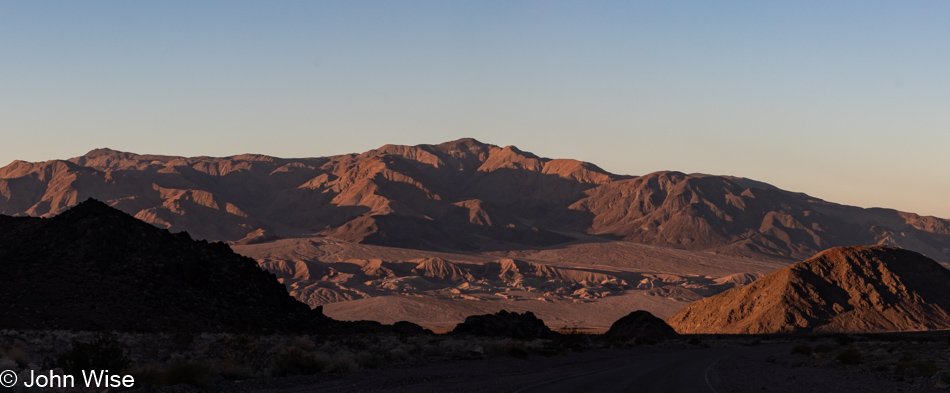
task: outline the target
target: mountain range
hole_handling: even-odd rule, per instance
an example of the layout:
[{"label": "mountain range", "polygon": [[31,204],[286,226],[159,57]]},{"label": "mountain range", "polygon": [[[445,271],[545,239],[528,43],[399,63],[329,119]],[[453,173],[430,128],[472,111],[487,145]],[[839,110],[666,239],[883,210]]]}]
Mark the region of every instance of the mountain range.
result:
[{"label": "mountain range", "polygon": [[798,261],[830,247],[884,244],[913,250],[939,261],[950,261],[950,220],[881,208],[864,209],[830,202],[744,178],[664,171],[635,176],[613,174],[585,161],[543,158],[512,146],[500,147],[467,138],[440,144],[411,146],[388,145],[362,153],[314,158],[289,159],[250,154],[227,157],[182,157],[136,154],[100,148],[74,158],[33,163],[18,160],[0,169],[0,214],[51,217],[92,196],[153,225],[173,231],[187,231],[196,238],[246,245],[283,238],[318,237],[346,242],[426,250],[480,251],[544,247],[570,243],[617,240],[661,247],[756,258]]}]

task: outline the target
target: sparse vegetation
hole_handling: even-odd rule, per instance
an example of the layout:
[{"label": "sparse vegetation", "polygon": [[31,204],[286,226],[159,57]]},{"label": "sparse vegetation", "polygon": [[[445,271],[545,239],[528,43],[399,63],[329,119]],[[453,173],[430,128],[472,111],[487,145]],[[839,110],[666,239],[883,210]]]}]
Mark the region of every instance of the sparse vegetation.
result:
[{"label": "sparse vegetation", "polygon": [[854,365],[862,363],[864,360],[864,355],[858,350],[854,348],[848,348],[838,354],[835,359],[843,364],[848,365]]},{"label": "sparse vegetation", "polygon": [[812,354],[812,349],[808,344],[804,343],[797,345],[792,348],[790,353],[793,354],[800,354],[804,355],[809,356]]},{"label": "sparse vegetation", "polygon": [[116,373],[127,371],[132,364],[125,350],[114,335],[99,334],[89,341],[73,340],[70,349],[58,355],[52,362],[52,366],[61,368],[68,374],[79,376],[83,370],[106,370]]},{"label": "sparse vegetation", "polygon": [[214,369],[210,366],[202,363],[187,361],[177,361],[170,364],[162,373],[161,384],[168,386],[182,384],[187,384],[198,387],[206,387],[209,380],[216,374]]},{"label": "sparse vegetation", "polygon": [[59,367],[70,373],[85,369],[107,369],[132,375],[139,387],[157,387],[184,384],[205,388],[224,381],[320,374],[347,374],[363,369],[373,369],[400,362],[437,361],[448,359],[478,359],[496,357],[510,357],[525,359],[535,356],[559,356],[604,345],[590,335],[578,333],[551,338],[523,340],[499,337],[379,334],[357,335],[259,335],[222,333],[212,334],[120,333],[112,334],[60,331],[22,331],[0,331],[0,364],[19,371],[28,367],[47,370]]},{"label": "sparse vegetation", "polygon": [[274,373],[279,376],[294,375],[307,375],[319,373],[328,365],[329,361],[324,357],[314,353],[307,352],[295,347],[282,349],[274,359]]},{"label": "sparse vegetation", "polygon": [[895,374],[896,374],[905,378],[928,377],[932,376],[939,371],[938,367],[933,359],[918,359],[914,356],[908,355],[901,358],[895,367]]},{"label": "sparse vegetation", "polygon": [[528,353],[526,349],[525,351],[524,343],[514,341],[506,343],[504,353],[509,356],[521,359],[528,359]]},{"label": "sparse vegetation", "polygon": [[934,375],[934,383],[935,387],[940,388],[945,388],[950,387],[950,371],[946,370],[941,370]]},{"label": "sparse vegetation", "polygon": [[[439,362],[452,359],[516,358],[523,359],[558,356],[590,349],[611,347],[610,342],[595,335],[578,333],[526,340],[477,336],[381,334],[336,336],[330,335],[306,335],[194,334],[187,347],[174,334],[109,334],[57,331],[22,332],[0,331],[0,366],[15,369],[28,367],[73,369],[85,367],[119,369],[134,376],[138,386],[160,387],[182,384],[214,389],[233,380],[325,374],[345,374],[405,362]],[[824,336],[817,339],[803,338],[792,345],[788,355],[806,355],[792,359],[787,355],[773,354],[764,358],[767,363],[780,366],[839,367],[880,373],[918,385],[923,383],[950,387],[950,360],[946,356],[944,341],[874,340],[860,337],[843,347],[835,337]],[[750,339],[707,336],[691,336],[658,344],[676,347],[748,346]],[[773,339],[763,338],[758,345],[768,345]],[[104,364],[106,358],[118,363]]]},{"label": "sparse vegetation", "polygon": [[[843,335],[803,337],[791,350],[790,354],[809,355],[809,359],[803,363],[788,362],[792,366],[815,366],[820,367],[844,365],[854,369],[886,375],[918,386],[930,384],[938,388],[950,388],[950,359],[946,355],[946,342],[943,336],[935,335],[910,338],[882,336],[878,338],[866,336]],[[771,356],[764,361],[775,363],[777,357]]]}]

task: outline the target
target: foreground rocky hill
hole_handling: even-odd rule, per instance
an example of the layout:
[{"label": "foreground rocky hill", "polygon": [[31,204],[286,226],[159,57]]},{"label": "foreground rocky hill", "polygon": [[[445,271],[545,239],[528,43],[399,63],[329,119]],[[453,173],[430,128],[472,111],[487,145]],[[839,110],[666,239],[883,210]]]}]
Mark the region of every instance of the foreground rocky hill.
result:
[{"label": "foreground rocky hill", "polygon": [[481,250],[552,246],[592,234],[602,238],[730,255],[800,260],[833,246],[887,244],[914,250],[940,261],[950,261],[950,221],[885,209],[864,209],[833,204],[802,194],[784,191],[763,183],[735,177],[659,172],[637,177],[611,174],[588,162],[543,158],[511,146],[499,147],[468,138],[436,145],[401,146],[388,145],[364,153],[316,158],[288,159],[248,154],[221,158],[144,155],[101,149],[71,159],[33,163],[16,161],[0,169],[0,214],[50,217],[88,197],[97,198],[144,221],[174,231],[186,230],[197,238],[248,244],[281,238],[319,236],[350,242],[420,249]]},{"label": "foreground rocky hill", "polygon": [[700,300],[682,309],[666,321],[680,333],[711,333],[740,334],[808,332],[872,332],[909,331],[950,328],[950,271],[928,258],[914,252],[886,246],[835,248],[766,276],[749,285]]},{"label": "foreground rocky hill", "polygon": [[337,328],[338,323],[290,297],[273,275],[260,269],[254,260],[234,254],[226,244],[191,240],[187,233],[174,234],[145,223],[98,201],[88,200],[52,218],[12,217],[0,215],[0,305],[0,329],[41,330],[46,329],[108,331],[171,332],[206,332],[327,331]]}]

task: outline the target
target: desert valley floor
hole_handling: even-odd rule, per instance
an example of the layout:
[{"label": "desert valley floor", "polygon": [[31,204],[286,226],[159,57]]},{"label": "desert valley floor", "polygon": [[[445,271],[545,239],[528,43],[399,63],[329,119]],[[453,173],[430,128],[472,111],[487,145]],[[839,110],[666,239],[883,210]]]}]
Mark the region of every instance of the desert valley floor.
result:
[{"label": "desert valley floor", "polygon": [[789,262],[780,260],[756,259],[598,239],[538,249],[508,250],[466,254],[414,250],[350,243],[320,238],[278,240],[266,243],[231,246],[237,253],[254,258],[265,268],[289,285],[291,293],[300,300],[315,306],[322,304],[326,315],[341,320],[372,320],[389,324],[405,319],[438,332],[451,330],[468,315],[492,313],[503,309],[516,312],[532,311],[554,329],[573,329],[602,333],[616,320],[634,310],[646,310],[664,319],[692,301],[748,283],[758,277],[784,267]]}]

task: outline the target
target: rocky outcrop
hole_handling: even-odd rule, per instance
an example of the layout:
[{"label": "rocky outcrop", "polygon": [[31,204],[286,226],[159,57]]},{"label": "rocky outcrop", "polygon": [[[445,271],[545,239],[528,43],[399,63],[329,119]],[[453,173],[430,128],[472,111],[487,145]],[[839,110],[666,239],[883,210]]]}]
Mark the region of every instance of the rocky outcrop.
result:
[{"label": "rocky outcrop", "polygon": [[468,316],[463,323],[458,324],[451,334],[496,337],[502,337],[520,339],[551,338],[554,334],[546,325],[531,312],[526,312],[522,314],[503,310],[493,314]]},{"label": "rocky outcrop", "polygon": [[604,334],[604,338],[610,341],[615,341],[641,343],[655,343],[679,336],[674,329],[664,321],[645,311],[637,310],[621,318],[611,325],[610,329]]},{"label": "rocky outcrop", "polygon": [[666,321],[680,333],[709,333],[742,334],[811,332],[872,332],[909,331],[950,328],[950,276],[950,272],[938,263],[915,252],[887,246],[834,248],[757,280],[750,285],[697,301],[672,316]]}]

